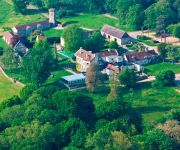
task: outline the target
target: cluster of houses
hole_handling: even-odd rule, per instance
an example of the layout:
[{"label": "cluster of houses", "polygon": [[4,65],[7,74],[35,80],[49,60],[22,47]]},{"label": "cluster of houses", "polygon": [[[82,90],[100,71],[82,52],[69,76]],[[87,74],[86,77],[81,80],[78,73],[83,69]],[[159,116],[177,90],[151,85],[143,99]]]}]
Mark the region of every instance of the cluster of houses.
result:
[{"label": "cluster of houses", "polygon": [[[57,22],[55,16],[55,9],[51,8],[50,10],[49,8],[49,20],[48,20],[26,24],[13,27],[11,31],[8,31],[3,34],[3,38],[6,43],[11,47],[15,50],[14,51],[22,55],[26,54],[26,53],[28,50],[24,43],[24,39],[26,39],[33,31],[38,30],[42,30],[40,31],[46,30],[57,25]],[[37,40],[41,40],[44,39],[44,36],[41,35],[37,37]]]},{"label": "cluster of houses", "polygon": [[[88,68],[92,62],[98,63],[102,70],[102,73],[107,74],[109,77],[113,74],[118,74],[124,69],[133,69],[139,72],[143,69],[143,66],[153,62],[156,62],[158,58],[158,54],[153,50],[148,50],[137,52],[139,51],[128,52],[124,54],[119,54],[117,50],[113,49],[109,49],[98,53],[93,53],[82,48],[80,48],[74,55],[76,58],[76,70],[80,73],[74,75],[68,76],[61,78],[62,82],[69,87],[79,86],[85,83],[85,74]],[[37,30],[41,30],[41,31],[49,29],[56,26],[57,22],[55,16],[55,9],[51,8],[49,11],[49,20],[42,21],[13,27],[11,31],[4,32],[3,38],[6,43],[13,48],[15,52],[22,55],[26,54],[28,50],[23,42],[33,31]],[[113,27],[109,25],[104,25],[100,32],[104,36],[107,41],[116,41],[119,46],[123,46],[127,44],[136,42],[136,39],[134,39],[130,36],[126,32]],[[95,31],[88,31],[84,33],[84,37],[87,38]],[[43,40],[46,38],[42,35],[38,35],[36,41]],[[63,38],[61,38],[61,47],[64,47],[65,42]]]},{"label": "cluster of houses", "polygon": [[[144,67],[143,66],[156,62],[159,58],[159,56],[154,50],[136,51],[130,52],[130,51],[124,54],[119,54],[117,50],[113,49],[109,49],[98,53],[93,53],[84,49],[81,47],[74,55],[76,58],[76,70],[80,73],[78,74],[72,75],[70,76],[62,77],[61,81],[68,87],[74,87],[83,85],[85,82],[85,76],[87,69],[93,61],[94,62],[98,63],[102,70],[101,72],[110,76],[114,74],[119,74],[122,70],[127,69],[132,69],[138,72],[142,71]],[[125,32],[121,30],[115,28],[108,25],[104,25],[104,26],[101,30],[101,34],[105,37],[107,41],[116,41],[120,47],[127,44],[131,42],[135,42],[136,41]]]}]

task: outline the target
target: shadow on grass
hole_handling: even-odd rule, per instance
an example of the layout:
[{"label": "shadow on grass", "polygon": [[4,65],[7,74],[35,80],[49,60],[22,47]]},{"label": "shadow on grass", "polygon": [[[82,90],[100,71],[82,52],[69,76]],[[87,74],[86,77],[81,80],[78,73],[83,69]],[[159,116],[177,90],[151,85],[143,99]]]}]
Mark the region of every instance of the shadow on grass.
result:
[{"label": "shadow on grass", "polygon": [[142,114],[147,113],[157,112],[161,112],[168,111],[172,109],[172,107],[167,107],[153,106],[148,106],[146,107],[140,107],[134,108],[134,109]]},{"label": "shadow on grass", "polygon": [[62,25],[65,26],[66,26],[78,23],[78,21],[69,21],[67,22],[66,22]]},{"label": "shadow on grass", "polygon": [[34,15],[42,13],[46,13],[47,11],[46,10],[42,10],[30,9],[26,9],[23,14],[26,15]]}]

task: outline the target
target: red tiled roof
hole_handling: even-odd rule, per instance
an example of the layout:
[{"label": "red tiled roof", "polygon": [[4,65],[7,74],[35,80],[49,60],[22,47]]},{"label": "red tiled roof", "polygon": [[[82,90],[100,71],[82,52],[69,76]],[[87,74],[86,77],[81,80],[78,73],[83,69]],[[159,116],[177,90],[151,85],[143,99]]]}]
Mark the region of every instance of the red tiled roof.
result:
[{"label": "red tiled roof", "polygon": [[101,28],[101,32],[103,32],[107,34],[115,37],[121,39],[125,36],[129,36],[128,35],[125,31],[121,30],[120,30],[109,25],[104,25],[102,29]]},{"label": "red tiled roof", "polygon": [[126,55],[128,62],[131,62],[142,61],[146,59],[150,59],[154,56],[155,56],[159,55],[153,50],[146,52],[136,52],[130,53]]},{"label": "red tiled roof", "polygon": [[79,57],[83,59],[85,61],[91,61],[95,58],[95,54],[92,54],[92,52],[84,50],[85,49],[80,48],[74,55],[77,57]]},{"label": "red tiled roof", "polygon": [[119,68],[111,64],[108,64],[106,68],[111,70],[115,72],[115,73],[119,73],[120,69],[119,71]]},{"label": "red tiled roof", "polygon": [[102,57],[116,56],[118,56],[118,54],[116,50],[112,50],[110,51],[104,51],[99,53],[99,56]]},{"label": "red tiled roof", "polygon": [[38,24],[39,25],[49,25],[49,21],[47,20],[45,21],[35,22],[33,23],[21,25],[14,27],[18,30],[24,30],[28,27],[36,28]]}]

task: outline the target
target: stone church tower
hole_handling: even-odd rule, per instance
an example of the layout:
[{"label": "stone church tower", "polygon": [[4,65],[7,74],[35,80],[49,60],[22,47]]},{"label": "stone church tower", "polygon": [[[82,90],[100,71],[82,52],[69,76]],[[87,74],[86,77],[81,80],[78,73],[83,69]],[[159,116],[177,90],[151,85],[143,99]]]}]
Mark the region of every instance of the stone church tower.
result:
[{"label": "stone church tower", "polygon": [[57,25],[56,24],[55,11],[55,10],[56,9],[52,8],[50,9],[49,10],[49,23],[53,26]]}]

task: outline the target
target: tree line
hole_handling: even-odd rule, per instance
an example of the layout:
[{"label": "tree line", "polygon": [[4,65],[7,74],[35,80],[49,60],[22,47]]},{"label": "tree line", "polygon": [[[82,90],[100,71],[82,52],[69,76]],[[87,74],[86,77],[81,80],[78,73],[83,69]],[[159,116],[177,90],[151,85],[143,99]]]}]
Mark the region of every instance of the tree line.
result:
[{"label": "tree line", "polygon": [[150,0],[152,1],[146,0],[100,0],[102,1],[94,0],[45,0],[47,1],[41,0],[13,0],[13,1],[15,5],[15,10],[22,12],[25,10],[27,4],[31,3],[39,7],[45,9],[53,7],[57,9],[57,13],[58,17],[63,17],[75,15],[78,13],[82,12],[99,13],[109,13],[118,17],[119,19],[120,24],[125,24],[129,25],[135,29],[155,29],[159,33],[163,33],[169,25],[178,23],[180,20],[180,0]]}]

